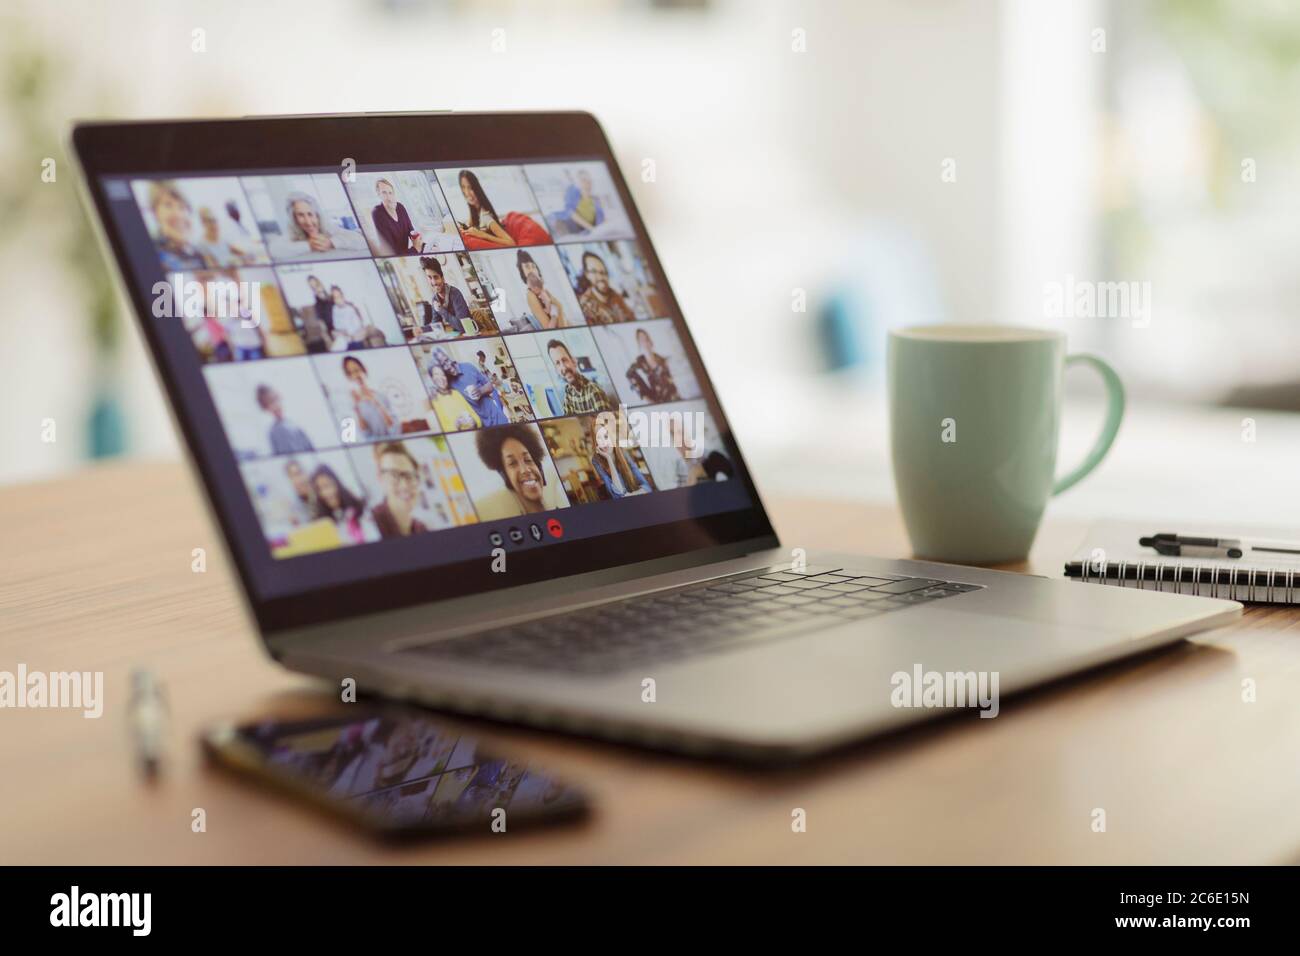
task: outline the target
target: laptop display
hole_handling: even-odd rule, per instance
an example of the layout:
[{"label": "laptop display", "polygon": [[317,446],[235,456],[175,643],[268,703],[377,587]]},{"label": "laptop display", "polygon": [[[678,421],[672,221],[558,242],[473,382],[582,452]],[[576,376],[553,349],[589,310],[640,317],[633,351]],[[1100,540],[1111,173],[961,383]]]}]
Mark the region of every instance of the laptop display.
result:
[{"label": "laptop display", "polygon": [[[242,552],[255,595],[270,598],[410,571],[495,561],[505,585],[513,556],[557,548],[549,576],[567,573],[562,546],[756,507],[757,502],[671,293],[615,167],[597,152],[540,160],[521,149],[519,156],[359,162],[277,165],[274,153],[247,156],[245,168],[153,169],[103,174],[94,182],[123,268],[131,280],[166,380],[195,424],[189,435],[208,486],[219,485],[227,533]],[[622,562],[656,556],[652,548],[622,554]]]}]

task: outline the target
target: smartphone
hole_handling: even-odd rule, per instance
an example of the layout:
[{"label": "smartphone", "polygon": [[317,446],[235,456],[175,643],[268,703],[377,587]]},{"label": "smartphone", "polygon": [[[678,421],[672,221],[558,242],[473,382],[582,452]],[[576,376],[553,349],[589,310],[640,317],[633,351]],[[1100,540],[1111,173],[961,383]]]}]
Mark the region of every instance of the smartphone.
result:
[{"label": "smartphone", "polygon": [[585,793],[523,760],[497,755],[482,747],[477,737],[444,727],[421,711],[390,707],[362,709],[344,716],[285,722],[271,720],[239,726],[224,724],[209,729],[200,738],[206,755],[217,764],[270,783],[341,815],[381,836],[425,836],[443,833],[506,832],[543,822],[575,819],[586,814],[589,805]]}]

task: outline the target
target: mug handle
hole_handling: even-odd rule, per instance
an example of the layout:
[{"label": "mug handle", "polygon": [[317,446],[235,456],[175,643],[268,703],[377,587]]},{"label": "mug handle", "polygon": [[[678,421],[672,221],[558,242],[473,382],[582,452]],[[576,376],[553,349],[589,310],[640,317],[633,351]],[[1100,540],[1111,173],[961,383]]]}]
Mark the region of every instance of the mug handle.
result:
[{"label": "mug handle", "polygon": [[1065,366],[1081,364],[1090,366],[1101,375],[1107,394],[1107,414],[1101,433],[1082,463],[1077,467],[1056,481],[1052,490],[1052,495],[1057,495],[1075,485],[1099,465],[1110,449],[1118,433],[1125,407],[1125,392],[1120,378],[1111,366],[1099,357],[1087,354],[1072,354],[1065,357]]}]

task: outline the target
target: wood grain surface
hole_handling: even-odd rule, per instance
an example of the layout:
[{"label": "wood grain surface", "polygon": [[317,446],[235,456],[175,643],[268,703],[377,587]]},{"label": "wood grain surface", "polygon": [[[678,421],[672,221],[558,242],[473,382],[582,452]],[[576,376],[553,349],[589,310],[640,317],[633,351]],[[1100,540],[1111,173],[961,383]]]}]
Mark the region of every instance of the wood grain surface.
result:
[{"label": "wood grain surface", "polygon": [[[104,671],[106,704],[99,720],[60,710],[0,709],[0,863],[857,863],[1271,863],[1296,861],[1300,833],[1300,609],[1252,607],[1238,625],[1004,702],[995,721],[960,715],[778,773],[714,764],[480,722],[447,718],[584,786],[595,798],[590,820],[560,828],[388,847],[323,815],[205,765],[196,742],[201,729],[220,719],[323,712],[334,706],[335,690],[287,672],[267,659],[246,619],[197,489],[183,466],[169,462],[101,466],[61,481],[0,489],[0,669]],[[806,500],[769,501],[784,544],[904,557],[909,553],[899,516],[888,507]],[[137,666],[153,668],[165,686],[171,714],[168,761],[159,781],[147,784],[135,766],[126,720],[127,676]],[[1047,521],[1026,570],[1056,575],[1086,528]],[[193,548],[207,549],[207,572],[191,571]],[[793,809],[807,811],[807,833],[791,832]],[[206,810],[207,832],[191,832],[191,811]],[[1092,831],[1093,809],[1106,810],[1106,832]],[[1245,678],[1255,680],[1257,701],[1242,701]]]}]

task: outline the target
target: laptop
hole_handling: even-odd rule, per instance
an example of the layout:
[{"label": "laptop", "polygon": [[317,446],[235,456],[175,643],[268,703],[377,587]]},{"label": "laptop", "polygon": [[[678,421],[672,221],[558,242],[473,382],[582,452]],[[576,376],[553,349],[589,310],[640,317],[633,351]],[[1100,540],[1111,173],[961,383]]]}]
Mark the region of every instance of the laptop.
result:
[{"label": "laptop", "polygon": [[240,580],[250,617],[268,652],[285,667],[381,695],[457,712],[679,751],[763,762],[799,758],[965,707],[994,717],[999,697],[1224,623],[1241,612],[1237,602],[1076,584],[975,568],[799,550],[779,541],[602,128],[589,113],[348,114],[344,115],[81,124],[72,132],[76,157],[171,408]]}]

